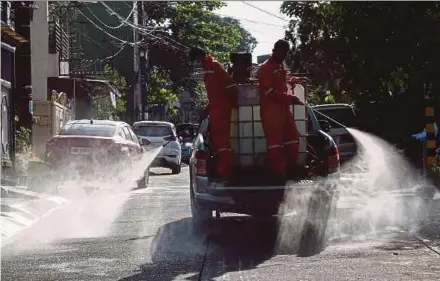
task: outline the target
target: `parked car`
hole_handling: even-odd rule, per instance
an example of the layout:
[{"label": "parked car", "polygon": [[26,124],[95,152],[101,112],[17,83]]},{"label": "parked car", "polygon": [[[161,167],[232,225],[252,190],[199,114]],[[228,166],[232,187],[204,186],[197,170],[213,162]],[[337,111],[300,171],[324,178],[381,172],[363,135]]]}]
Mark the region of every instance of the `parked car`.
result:
[{"label": "parked car", "polygon": [[[357,120],[355,112],[352,106],[345,104],[325,104],[321,105],[316,105],[311,108],[319,112],[315,113],[320,120],[325,120],[329,122],[330,126],[328,133],[334,140],[338,146],[340,155],[341,162],[345,162],[353,158],[357,153],[358,148],[356,142],[352,136],[347,129],[336,123],[331,120],[332,119],[336,121],[349,128],[357,128]],[[330,117],[331,119],[324,117],[326,116]]]},{"label": "parked car", "polygon": [[165,145],[153,161],[150,167],[159,167],[170,168],[173,174],[179,174],[181,171],[181,147],[179,138],[177,137],[176,128],[172,123],[160,121],[140,121],[133,124],[133,130],[140,139],[148,139],[152,145],[159,145],[157,144]]},{"label": "parked car", "polygon": [[[151,144],[148,140],[139,140],[128,123],[108,120],[94,120],[85,119],[81,120],[71,120],[60,130],[59,134],[53,137],[46,142],[46,160],[54,170],[68,169],[61,173],[60,181],[72,178],[76,179],[80,175],[82,179],[94,179],[100,176],[107,177],[119,174],[132,165],[134,161],[139,160],[145,150],[142,146]],[[137,181],[138,188],[147,187],[149,176],[149,166],[144,172],[142,178]]]}]

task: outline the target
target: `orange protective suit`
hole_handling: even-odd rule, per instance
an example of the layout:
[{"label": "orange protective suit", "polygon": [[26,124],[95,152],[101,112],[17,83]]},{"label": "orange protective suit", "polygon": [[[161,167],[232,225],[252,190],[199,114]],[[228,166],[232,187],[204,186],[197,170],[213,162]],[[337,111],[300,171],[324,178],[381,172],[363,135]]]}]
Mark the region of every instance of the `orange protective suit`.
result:
[{"label": "orange protective suit", "polygon": [[215,60],[210,56],[205,56],[203,61],[204,77],[204,81],[207,92],[209,102],[204,114],[209,114],[210,118],[210,127],[211,141],[213,145],[214,151],[218,156],[217,175],[223,178],[228,178],[232,175],[232,171],[235,157],[230,146],[230,137],[231,115],[232,108],[237,107],[237,98],[236,85],[232,79],[219,62]]},{"label": "orange protective suit", "polygon": [[289,106],[295,103],[302,104],[297,97],[287,92],[286,75],[286,71],[283,65],[276,63],[271,57],[260,66],[257,76],[259,81],[260,103],[260,114],[263,128],[268,144],[268,156],[270,164],[275,176],[282,177],[286,176],[287,169],[291,169],[295,167],[297,160],[299,145],[299,134],[297,130],[295,121],[290,111]]}]

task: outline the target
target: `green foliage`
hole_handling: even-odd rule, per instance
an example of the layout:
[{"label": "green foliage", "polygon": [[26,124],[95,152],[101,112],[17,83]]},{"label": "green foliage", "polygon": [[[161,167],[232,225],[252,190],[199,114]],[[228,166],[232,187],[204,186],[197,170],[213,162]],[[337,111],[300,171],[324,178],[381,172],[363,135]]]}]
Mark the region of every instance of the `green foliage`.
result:
[{"label": "green foliage", "polygon": [[234,19],[225,17],[225,18],[212,14],[212,11],[219,8],[225,4],[219,1],[213,1],[209,6],[203,2],[178,2],[176,5],[176,17],[172,19],[171,29],[177,38],[186,45],[193,46],[202,43],[206,51],[221,61],[225,61],[229,60],[229,53],[237,51],[247,51],[252,52],[256,45],[256,39],[249,34],[241,25],[240,22]]},{"label": "green foliage", "polygon": [[208,102],[207,92],[205,86],[203,82],[201,82],[197,84],[194,90],[194,97],[195,109],[200,110],[202,110],[207,106]]},{"label": "green foliage", "polygon": [[[433,11],[438,11],[439,4],[434,2],[419,2],[415,3],[403,2],[284,2],[281,8],[282,12],[296,19],[291,21],[287,35],[295,46],[297,51],[291,60],[294,69],[311,72],[314,78],[332,90],[337,100],[341,99],[340,94],[344,89],[356,98],[360,92],[374,93],[377,98],[387,96],[389,92],[398,93],[403,90],[412,90],[410,84],[424,82],[428,76],[431,81],[440,57],[428,51],[440,48],[440,41],[433,34],[440,32],[440,26],[436,24],[440,19],[440,13]],[[424,96],[422,92],[418,91],[413,94]]]},{"label": "green foliage", "polygon": [[110,65],[106,65],[104,69],[106,74],[104,78],[117,87],[121,93],[121,97],[116,97],[116,109],[112,104],[111,100],[108,94],[108,89],[104,89],[98,88],[91,89],[92,93],[91,95],[94,114],[94,118],[99,119],[104,119],[115,118],[116,116],[120,117],[122,115],[126,112],[126,105],[127,103],[126,98],[128,90],[126,79],[116,70],[111,67]]},{"label": "green foliage", "polygon": [[117,70],[113,69],[110,65],[106,65],[104,69],[105,69],[105,73],[108,73],[105,77],[109,82],[118,87],[119,90],[121,94],[121,97],[116,99],[116,108],[115,113],[120,114],[122,114],[126,112],[127,101],[126,100],[128,91],[128,87],[126,79]]},{"label": "green foliage", "polygon": [[[14,169],[17,175],[22,175],[26,174],[28,166],[29,159],[31,158],[32,152],[32,134],[30,129],[22,126],[15,132],[15,143],[16,149]],[[15,125],[16,127],[19,120],[19,116],[14,117]]]},{"label": "green foliage", "polygon": [[[320,86],[330,90],[336,102],[354,102],[365,112],[364,116],[365,120],[380,120],[374,126],[374,132],[383,135],[392,134],[395,140],[412,133],[412,128],[418,128],[423,121],[416,116],[423,118],[423,105],[426,89],[430,88],[433,95],[438,97],[440,92],[440,81],[438,77],[439,53],[432,51],[440,49],[440,40],[433,34],[440,34],[440,4],[435,2],[291,2],[285,1],[281,7],[281,11],[292,18],[285,36],[294,46],[294,51],[289,58],[288,62],[294,72],[309,72],[313,83],[311,91]],[[379,106],[385,110],[373,110]]]},{"label": "green foliage", "polygon": [[[16,152],[19,153],[25,153],[25,154],[30,152],[32,147],[32,139],[31,130],[22,126],[20,126],[20,127],[17,131],[16,129],[15,138]],[[18,123],[20,117],[16,116],[15,115],[14,121],[15,119],[15,123]]]},{"label": "green foliage", "polygon": [[173,89],[173,84],[170,78],[170,72],[165,69],[157,67],[153,67],[150,72],[149,78],[147,86],[147,100],[148,104],[166,104],[170,105],[169,109],[171,114],[177,114],[177,110],[172,106],[174,102],[178,101],[182,89],[178,88],[177,90]]}]

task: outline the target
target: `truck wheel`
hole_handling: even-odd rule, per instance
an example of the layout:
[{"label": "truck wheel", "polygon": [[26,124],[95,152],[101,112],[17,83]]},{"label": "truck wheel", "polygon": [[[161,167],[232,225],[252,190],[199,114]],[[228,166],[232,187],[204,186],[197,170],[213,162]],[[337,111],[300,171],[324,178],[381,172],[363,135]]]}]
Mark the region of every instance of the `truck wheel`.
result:
[{"label": "truck wheel", "polygon": [[199,206],[197,206],[197,203],[191,186],[190,196],[191,204],[191,211],[193,222],[194,229],[197,231],[203,231],[213,219],[212,215],[212,211],[208,209],[204,209]]},{"label": "truck wheel", "polygon": [[172,170],[172,174],[179,174],[181,171],[181,165],[177,165],[173,167]]},{"label": "truck wheel", "polygon": [[331,213],[333,213],[335,206],[333,193],[326,190],[319,190],[312,195],[309,202],[307,215],[303,227],[299,248],[299,256],[311,256],[320,253],[325,247],[327,236],[327,228]]}]

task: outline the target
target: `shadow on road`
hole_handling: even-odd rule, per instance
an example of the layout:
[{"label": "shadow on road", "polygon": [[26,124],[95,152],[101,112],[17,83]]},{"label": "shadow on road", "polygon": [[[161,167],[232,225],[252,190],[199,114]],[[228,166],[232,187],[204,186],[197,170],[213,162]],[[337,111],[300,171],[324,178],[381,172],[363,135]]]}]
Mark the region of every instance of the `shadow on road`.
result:
[{"label": "shadow on road", "polygon": [[211,280],[229,272],[242,271],[254,268],[274,256],[277,238],[277,232],[276,221],[264,222],[259,222],[247,217],[226,217],[210,225],[207,232],[196,231],[193,227],[191,218],[186,218],[166,224],[159,229],[152,243],[152,249],[151,253],[152,263],[144,264],[136,274],[122,279],[119,281],[159,280],[163,281],[174,280],[199,280],[199,275],[203,274],[203,280]]}]

